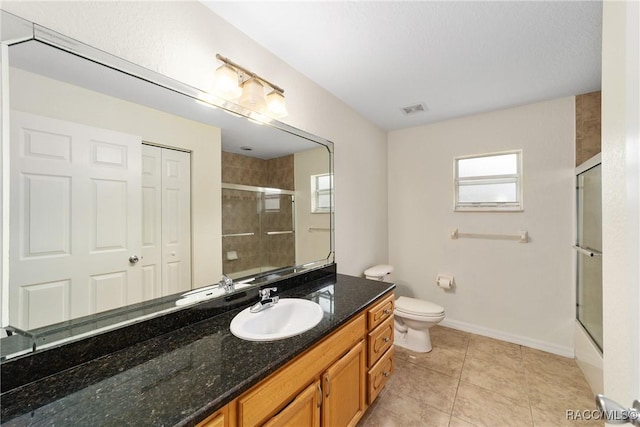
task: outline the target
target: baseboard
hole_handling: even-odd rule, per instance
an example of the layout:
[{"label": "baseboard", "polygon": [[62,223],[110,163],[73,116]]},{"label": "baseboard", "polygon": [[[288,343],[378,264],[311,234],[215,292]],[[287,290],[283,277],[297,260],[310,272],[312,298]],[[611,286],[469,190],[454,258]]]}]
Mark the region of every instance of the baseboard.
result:
[{"label": "baseboard", "polygon": [[455,320],[446,317],[439,325],[451,328],[501,340],[521,345],[562,356],[572,358],[576,356],[573,348],[537,340],[522,336],[484,327],[469,323]]}]

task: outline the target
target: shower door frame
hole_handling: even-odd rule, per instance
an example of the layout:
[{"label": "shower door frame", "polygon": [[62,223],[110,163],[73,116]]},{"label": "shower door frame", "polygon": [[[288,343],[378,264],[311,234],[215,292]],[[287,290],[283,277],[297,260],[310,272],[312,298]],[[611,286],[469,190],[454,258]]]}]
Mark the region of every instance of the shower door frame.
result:
[{"label": "shower door frame", "polygon": [[580,285],[579,281],[581,276],[580,271],[580,257],[588,252],[592,253],[589,257],[598,257],[602,260],[603,253],[596,250],[586,250],[579,246],[579,227],[580,221],[579,216],[580,214],[579,207],[580,209],[578,193],[580,189],[578,180],[580,176],[590,170],[599,166],[602,167],[601,154],[599,153],[575,168],[575,186],[576,190],[575,195],[575,224],[574,233],[575,231],[574,247],[576,255],[575,259],[575,316],[576,322],[595,347],[598,349],[601,355],[603,354],[604,344],[604,340],[601,345],[593,336],[591,332],[585,325],[579,316],[580,304]]}]

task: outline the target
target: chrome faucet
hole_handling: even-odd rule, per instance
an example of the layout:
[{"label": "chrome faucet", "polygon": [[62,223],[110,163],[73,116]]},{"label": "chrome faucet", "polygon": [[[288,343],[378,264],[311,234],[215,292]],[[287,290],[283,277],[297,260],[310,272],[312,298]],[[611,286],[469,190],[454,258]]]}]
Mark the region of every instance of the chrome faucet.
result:
[{"label": "chrome faucet", "polygon": [[275,305],[279,300],[279,296],[271,296],[270,293],[278,290],[274,287],[269,288],[259,289],[259,295],[262,299],[250,308],[250,313],[257,313]]},{"label": "chrome faucet", "polygon": [[224,274],[223,273],[222,279],[219,283],[219,286],[224,289],[225,293],[230,293],[234,291],[235,291],[235,285],[233,281],[228,275]]}]

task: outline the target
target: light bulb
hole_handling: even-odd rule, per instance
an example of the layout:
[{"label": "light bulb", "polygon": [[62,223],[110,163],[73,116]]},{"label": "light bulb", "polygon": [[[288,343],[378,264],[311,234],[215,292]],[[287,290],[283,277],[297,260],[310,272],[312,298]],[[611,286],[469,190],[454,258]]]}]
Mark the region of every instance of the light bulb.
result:
[{"label": "light bulb", "polygon": [[273,117],[278,118],[286,117],[288,114],[286,107],[284,95],[281,93],[274,90],[267,95],[267,106],[269,114]]},{"label": "light bulb", "polygon": [[238,85],[238,75],[236,71],[227,64],[224,64],[218,68],[215,73],[215,92],[221,97],[229,100],[238,98],[243,90]]},{"label": "light bulb", "polygon": [[256,112],[263,113],[266,107],[266,104],[264,94],[264,87],[257,79],[252,77],[242,84],[242,94],[239,100],[240,104]]}]

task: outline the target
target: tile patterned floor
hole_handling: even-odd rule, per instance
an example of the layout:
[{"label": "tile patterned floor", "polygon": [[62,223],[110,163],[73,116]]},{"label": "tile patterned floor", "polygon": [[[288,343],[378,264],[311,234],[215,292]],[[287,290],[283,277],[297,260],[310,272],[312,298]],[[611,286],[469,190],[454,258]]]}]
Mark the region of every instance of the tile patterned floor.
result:
[{"label": "tile patterned floor", "polygon": [[396,367],[394,375],[379,397],[364,415],[357,427],[485,427],[515,427],[519,426],[540,427],[570,426],[577,427],[604,426],[603,421],[587,420],[567,420],[567,410],[580,411],[586,419],[595,408],[592,391],[574,360],[522,346],[439,326],[431,329],[433,349],[431,353],[419,354],[396,346]]}]

